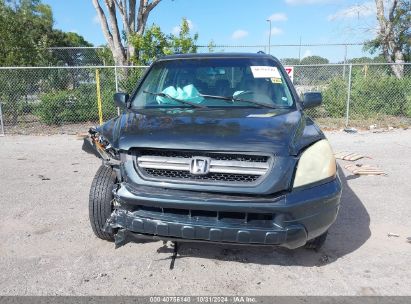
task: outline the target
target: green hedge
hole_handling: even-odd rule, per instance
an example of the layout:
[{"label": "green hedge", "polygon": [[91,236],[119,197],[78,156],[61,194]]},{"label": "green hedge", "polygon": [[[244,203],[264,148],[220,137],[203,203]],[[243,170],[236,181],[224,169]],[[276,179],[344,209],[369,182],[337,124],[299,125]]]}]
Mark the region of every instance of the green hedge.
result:
[{"label": "green hedge", "polygon": [[[72,123],[88,121],[98,121],[98,117],[97,96],[95,84],[82,84],[77,89],[71,90],[64,90],[56,91],[44,94],[41,97],[41,101],[35,108],[34,113],[39,117],[41,121],[49,125],[60,125],[67,122]],[[113,98],[114,90],[102,89],[101,93],[102,101],[103,118],[106,120],[115,116],[116,114],[116,109],[113,102]]]},{"label": "green hedge", "polygon": [[[365,118],[381,115],[404,116],[411,117],[411,78],[405,77],[402,79],[398,79],[392,76],[376,75],[370,75],[366,77],[356,75],[353,78],[351,87],[350,110],[350,117]],[[347,80],[339,77],[333,79],[328,83],[323,91],[324,104],[324,108],[328,117],[341,117],[345,116],[347,96]]]}]

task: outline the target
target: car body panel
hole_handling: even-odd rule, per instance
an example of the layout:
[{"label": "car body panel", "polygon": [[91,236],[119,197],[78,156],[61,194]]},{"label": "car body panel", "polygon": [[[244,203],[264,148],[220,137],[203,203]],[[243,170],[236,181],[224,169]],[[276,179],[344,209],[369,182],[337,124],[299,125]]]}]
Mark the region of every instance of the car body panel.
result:
[{"label": "car body panel", "polygon": [[[107,231],[118,229],[146,235],[153,235],[161,239],[175,238],[177,239],[245,244],[279,245],[289,248],[296,248],[304,245],[307,241],[320,235],[326,231],[335,220],[338,212],[341,193],[341,183],[338,177],[327,183],[280,195],[259,198],[248,196],[231,197],[227,195],[211,194],[198,195],[188,191],[170,190],[160,190],[150,187],[139,186],[135,187],[122,183],[114,195],[117,200],[123,202],[124,206],[113,213],[106,226]],[[272,214],[272,224],[267,227],[267,221],[262,221],[265,225],[254,225],[249,221],[241,221],[224,218],[220,214],[259,214],[263,215]],[[187,214],[166,212],[160,210],[188,210]],[[215,213],[210,216],[202,216],[198,210]],[[124,239],[118,238],[116,242],[121,243]]]},{"label": "car body panel", "polygon": [[240,151],[274,153],[281,156],[297,155],[301,149],[325,137],[311,119],[298,110],[291,111],[281,109],[277,110],[255,109],[221,109],[200,110],[196,109],[172,110],[148,110],[140,112],[131,111],[124,113],[120,116],[109,121],[97,129],[111,144],[114,148],[125,151],[135,147],[142,147],[175,149],[233,151]]}]

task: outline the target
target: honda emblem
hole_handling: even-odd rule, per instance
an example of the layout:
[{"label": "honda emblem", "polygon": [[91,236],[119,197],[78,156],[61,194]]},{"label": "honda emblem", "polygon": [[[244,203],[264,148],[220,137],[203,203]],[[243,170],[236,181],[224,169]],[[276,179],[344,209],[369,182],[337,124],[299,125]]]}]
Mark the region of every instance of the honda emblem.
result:
[{"label": "honda emblem", "polygon": [[205,175],[209,173],[210,165],[210,158],[202,157],[194,157],[191,159],[190,168],[190,173],[194,175]]}]

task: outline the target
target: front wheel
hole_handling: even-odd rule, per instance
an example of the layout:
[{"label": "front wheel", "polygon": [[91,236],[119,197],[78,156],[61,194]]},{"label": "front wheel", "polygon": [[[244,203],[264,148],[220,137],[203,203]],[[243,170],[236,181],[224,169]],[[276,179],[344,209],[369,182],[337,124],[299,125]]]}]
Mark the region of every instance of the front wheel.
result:
[{"label": "front wheel", "polygon": [[328,233],[328,229],[326,232],[317,237],[313,239],[308,241],[305,245],[304,248],[308,249],[312,249],[317,250],[321,248],[324,244],[326,240]]},{"label": "front wheel", "polygon": [[107,220],[110,216],[113,210],[112,199],[113,201],[113,195],[112,190],[117,181],[115,173],[111,167],[101,166],[96,173],[91,186],[89,197],[89,215],[90,223],[94,233],[98,238],[109,241],[114,241],[114,234],[103,231],[103,228]]}]

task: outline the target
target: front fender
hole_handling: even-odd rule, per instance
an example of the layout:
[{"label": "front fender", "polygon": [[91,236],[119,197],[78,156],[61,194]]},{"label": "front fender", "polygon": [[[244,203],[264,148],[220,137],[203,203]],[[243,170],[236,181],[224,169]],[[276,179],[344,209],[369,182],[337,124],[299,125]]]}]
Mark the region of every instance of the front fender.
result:
[{"label": "front fender", "polygon": [[82,150],[87,153],[95,156],[98,158],[102,159],[105,164],[117,163],[119,159],[119,155],[117,150],[113,148],[109,142],[103,136],[99,134],[98,129],[91,128],[88,133],[89,133],[87,137],[85,137],[83,141]]}]

